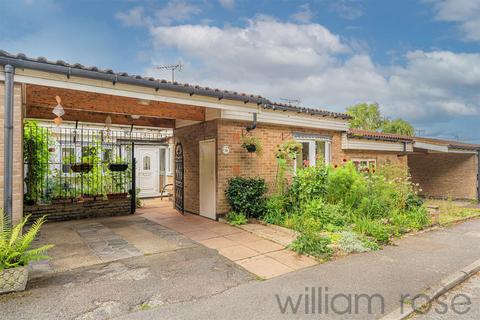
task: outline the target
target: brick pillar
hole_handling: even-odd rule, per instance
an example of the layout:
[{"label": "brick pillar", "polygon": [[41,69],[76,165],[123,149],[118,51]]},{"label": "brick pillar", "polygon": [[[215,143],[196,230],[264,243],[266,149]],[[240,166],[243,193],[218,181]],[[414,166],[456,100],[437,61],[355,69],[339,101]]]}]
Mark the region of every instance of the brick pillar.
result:
[{"label": "brick pillar", "polygon": [[[23,141],[22,92],[22,88],[20,84],[15,84],[14,89],[14,107],[13,105],[14,119],[13,146],[13,210],[12,214],[13,218],[13,224],[21,220],[23,216]],[[3,204],[4,178],[4,170],[3,166],[4,162],[4,97],[5,89],[4,82],[0,82],[0,203]]]}]

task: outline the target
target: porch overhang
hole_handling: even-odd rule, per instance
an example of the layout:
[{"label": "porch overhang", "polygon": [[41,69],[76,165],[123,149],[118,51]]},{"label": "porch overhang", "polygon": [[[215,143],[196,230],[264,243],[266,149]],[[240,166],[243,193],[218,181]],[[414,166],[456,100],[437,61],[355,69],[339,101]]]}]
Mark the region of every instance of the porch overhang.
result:
[{"label": "porch overhang", "polygon": [[446,153],[469,154],[477,154],[479,150],[475,149],[460,148],[451,145],[430,143],[421,141],[415,141],[413,145],[413,152],[430,153]]}]

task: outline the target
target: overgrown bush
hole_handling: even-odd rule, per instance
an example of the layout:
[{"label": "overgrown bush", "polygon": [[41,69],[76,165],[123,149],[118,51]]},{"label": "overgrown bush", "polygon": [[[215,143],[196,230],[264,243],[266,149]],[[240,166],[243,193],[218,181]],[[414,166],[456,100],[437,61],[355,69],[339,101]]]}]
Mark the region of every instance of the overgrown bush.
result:
[{"label": "overgrown bush", "polygon": [[[392,238],[403,233],[424,228],[430,221],[422,200],[417,194],[418,185],[413,184],[405,167],[386,165],[359,171],[350,161],[338,167],[323,166],[298,169],[288,190],[284,195],[278,194],[268,199],[263,220],[297,230],[301,234],[293,247],[297,250],[310,253],[317,251],[324,255],[323,249],[327,238],[331,237],[337,247],[346,252],[360,252],[368,249],[377,250],[379,244],[388,244]],[[318,249],[313,242],[319,240]]]},{"label": "overgrown bush", "polygon": [[327,181],[328,175],[327,168],[323,166],[319,167],[309,167],[299,170],[293,180],[288,193],[290,203],[297,207],[301,204],[312,200],[316,198],[324,197],[327,192]]},{"label": "overgrown bush", "polygon": [[259,218],[265,213],[265,195],[267,191],[267,187],[264,179],[260,178],[254,178],[234,177],[228,180],[228,186],[225,192],[228,201],[231,207],[232,211],[242,214],[249,218]]},{"label": "overgrown bush", "polygon": [[265,208],[265,212],[262,218],[263,221],[270,224],[276,224],[280,225],[284,223],[287,214],[286,213],[285,208],[284,197],[281,195],[273,195],[266,200]]},{"label": "overgrown bush", "polygon": [[329,258],[333,254],[333,250],[331,246],[332,243],[330,238],[317,233],[302,233],[290,246],[291,249],[299,253],[304,253],[320,258]]}]

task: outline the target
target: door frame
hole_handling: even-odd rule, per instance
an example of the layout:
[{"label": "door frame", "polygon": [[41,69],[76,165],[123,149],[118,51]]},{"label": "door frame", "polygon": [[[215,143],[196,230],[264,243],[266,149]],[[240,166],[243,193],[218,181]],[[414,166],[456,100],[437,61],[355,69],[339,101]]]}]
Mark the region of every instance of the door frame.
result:
[{"label": "door frame", "polygon": [[[216,147],[216,139],[208,139],[199,141],[199,181],[198,179],[199,187],[199,215],[216,220],[217,218],[217,165],[216,160],[217,162]],[[203,144],[212,143],[212,141],[214,145],[213,162],[213,173],[214,171],[213,178],[214,178],[213,187],[214,217],[209,216],[205,215],[202,215],[201,209],[202,205],[201,206],[202,200],[201,184],[202,174],[202,159],[200,150]]]}]

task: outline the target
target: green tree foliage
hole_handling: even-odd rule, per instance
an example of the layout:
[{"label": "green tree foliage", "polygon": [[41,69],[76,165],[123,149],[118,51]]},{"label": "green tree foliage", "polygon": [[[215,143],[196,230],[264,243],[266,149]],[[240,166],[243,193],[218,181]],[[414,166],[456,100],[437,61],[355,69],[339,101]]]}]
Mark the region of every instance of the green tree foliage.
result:
[{"label": "green tree foliage", "polygon": [[361,104],[354,105],[347,108],[347,114],[351,116],[350,123],[351,128],[373,131],[380,131],[386,133],[391,133],[412,136],[414,135],[415,131],[414,127],[408,122],[400,118],[390,120],[382,116],[379,107],[377,103],[370,104],[364,103],[359,103]]},{"label": "green tree foliage", "polygon": [[391,133],[412,136],[415,134],[415,130],[413,126],[408,122],[402,119],[398,118],[397,119],[385,121],[382,127],[382,131],[386,133]]},{"label": "green tree foliage", "polygon": [[350,127],[360,129],[371,131],[376,131],[382,128],[384,120],[381,115],[378,103],[369,104],[365,103],[361,103],[347,108],[347,114],[353,118],[350,121]]}]

